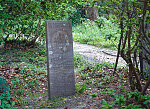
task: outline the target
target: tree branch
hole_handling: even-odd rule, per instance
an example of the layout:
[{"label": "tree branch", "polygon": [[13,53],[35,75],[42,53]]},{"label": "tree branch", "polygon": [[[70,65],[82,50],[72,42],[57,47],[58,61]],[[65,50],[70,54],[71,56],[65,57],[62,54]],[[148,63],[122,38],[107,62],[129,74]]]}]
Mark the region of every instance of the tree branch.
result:
[{"label": "tree branch", "polygon": [[[121,30],[121,34],[118,46],[118,49],[116,61],[113,74],[115,74],[116,71],[119,58],[120,50],[121,42],[123,38],[123,28],[124,30],[123,25],[123,10],[121,13],[121,19],[120,24]],[[122,9],[124,9],[124,0],[122,2]]]},{"label": "tree branch", "polygon": [[138,35],[135,43],[131,49],[132,52],[133,50],[137,45],[139,41],[139,35]]}]

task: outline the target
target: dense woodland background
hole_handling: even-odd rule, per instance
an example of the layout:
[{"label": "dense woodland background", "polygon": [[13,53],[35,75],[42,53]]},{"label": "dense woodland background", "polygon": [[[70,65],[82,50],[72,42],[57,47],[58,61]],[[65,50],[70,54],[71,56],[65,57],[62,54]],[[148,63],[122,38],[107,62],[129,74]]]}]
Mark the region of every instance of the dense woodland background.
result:
[{"label": "dense woodland background", "polygon": [[[150,2],[147,0],[0,0],[0,72],[0,80],[1,84],[0,89],[1,108],[5,108],[14,107],[14,108],[47,107],[55,108],[59,107],[59,101],[63,100],[57,99],[50,101],[48,101],[43,98],[39,100],[39,96],[37,95],[47,94],[47,81],[46,77],[47,73],[45,70],[46,61],[45,40],[45,20],[57,20],[72,21],[73,29],[73,40],[76,42],[93,45],[99,47],[103,47],[115,50],[118,50],[115,66],[105,62],[103,65],[97,63],[93,65],[89,64],[85,58],[76,53],[74,54],[75,68],[77,72],[77,78],[76,88],[77,96],[83,96],[88,88],[99,87],[107,89],[100,94],[113,98],[113,100],[108,100],[104,98],[100,98],[99,92],[88,94],[94,99],[98,100],[96,107],[103,108],[124,108],[128,109],[133,108],[149,108],[150,104],[149,88],[150,80],[150,68],[144,69],[144,61],[149,68],[150,63],[150,36],[149,32],[150,26]],[[118,95],[114,93],[113,89],[109,89],[108,87],[113,79],[114,77],[119,85],[113,87],[119,87],[122,95]],[[117,66],[119,55],[127,62],[127,68],[117,68]],[[95,81],[93,86],[89,85],[91,81],[97,78],[98,74],[100,79],[104,72],[105,80]],[[120,81],[130,81],[125,84],[121,84]],[[32,96],[29,100],[25,99],[27,96]],[[38,100],[33,100],[36,96]],[[112,72],[109,71],[113,68]],[[82,84],[77,83],[80,81]]]}]

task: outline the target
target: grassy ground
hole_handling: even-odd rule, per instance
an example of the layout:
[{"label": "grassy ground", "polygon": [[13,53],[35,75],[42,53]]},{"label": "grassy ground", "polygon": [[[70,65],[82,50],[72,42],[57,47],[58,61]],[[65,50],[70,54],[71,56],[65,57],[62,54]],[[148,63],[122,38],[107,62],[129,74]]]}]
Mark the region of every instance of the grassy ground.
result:
[{"label": "grassy ground", "polygon": [[[126,69],[118,69],[116,75],[112,75],[113,69],[113,65],[108,63],[96,64],[90,65],[85,58],[76,53],[74,54],[76,82],[76,94],[72,96],[63,98],[56,98],[48,101],[48,85],[46,66],[46,54],[44,46],[39,46],[39,47],[27,49],[22,49],[2,50],[0,56],[0,76],[2,82],[7,85],[7,93],[2,89],[0,95],[1,103],[1,107],[6,108],[10,107],[17,108],[60,108],[64,109],[75,108],[100,108],[104,109],[117,108],[122,108],[129,109],[133,108],[135,109],[144,108],[145,104],[150,101],[150,96],[148,95],[150,90],[149,89],[146,96],[142,96],[137,91],[133,92],[130,92],[129,89],[127,75],[128,73]],[[143,79],[143,85],[145,82]]]},{"label": "grassy ground", "polygon": [[98,19],[103,19],[103,25],[102,23],[100,27],[99,24],[99,23],[88,21],[88,20],[81,24],[74,27],[73,28],[73,38],[75,42],[79,42],[81,43],[94,45],[99,47],[112,49],[116,49],[116,47],[119,41],[120,33],[120,29],[119,29],[117,24],[112,23],[111,21],[106,19],[106,18],[101,17],[101,18]]}]

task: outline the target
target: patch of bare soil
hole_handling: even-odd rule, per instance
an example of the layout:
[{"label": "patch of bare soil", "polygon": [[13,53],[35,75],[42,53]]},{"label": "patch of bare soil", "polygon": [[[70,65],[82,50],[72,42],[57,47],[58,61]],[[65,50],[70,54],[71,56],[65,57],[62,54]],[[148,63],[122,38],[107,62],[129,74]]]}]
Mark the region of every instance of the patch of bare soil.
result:
[{"label": "patch of bare soil", "polygon": [[[75,43],[77,42],[73,43],[74,49],[74,51],[82,55],[87,58],[90,62],[96,62],[94,61],[101,62],[107,62],[114,63],[116,62],[117,52],[116,50],[110,50],[105,48],[101,48],[90,45],[77,43]],[[126,62],[120,57],[119,56],[118,66],[125,66],[126,64]]]}]

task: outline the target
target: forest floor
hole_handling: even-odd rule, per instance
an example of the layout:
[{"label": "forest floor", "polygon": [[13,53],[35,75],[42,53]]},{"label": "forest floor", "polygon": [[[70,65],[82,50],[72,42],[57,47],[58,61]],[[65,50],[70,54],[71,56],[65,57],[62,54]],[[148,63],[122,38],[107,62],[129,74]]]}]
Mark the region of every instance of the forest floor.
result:
[{"label": "forest floor", "polygon": [[[10,88],[10,94],[12,95],[11,99],[12,107],[20,109],[23,108],[33,108],[56,109],[109,109],[113,108],[117,109],[122,108],[130,109],[133,108],[135,109],[144,108],[145,104],[142,103],[149,103],[150,99],[149,95],[150,93],[150,88],[148,88],[147,93],[143,98],[138,91],[131,92],[129,88],[128,77],[128,72],[126,68],[122,67],[118,68],[116,73],[117,74],[113,75],[113,67],[106,64],[100,63],[94,63],[89,65],[83,69],[75,72],[76,86],[75,84],[76,91],[75,95],[67,97],[61,98],[55,98],[51,100],[48,100],[48,83],[46,67],[46,57],[45,52],[42,47],[38,48],[35,48],[22,50],[22,49],[5,50],[1,52],[0,57],[0,75],[7,83]],[[74,50],[80,54],[84,56],[92,62],[95,57],[97,58],[96,61],[98,60],[97,56],[105,57],[105,60],[114,63],[115,59],[116,51],[112,51],[106,50],[89,45],[79,44],[75,43],[74,46]],[[118,65],[124,65],[121,60],[120,60]],[[142,86],[145,85],[145,80],[142,80]]]}]

